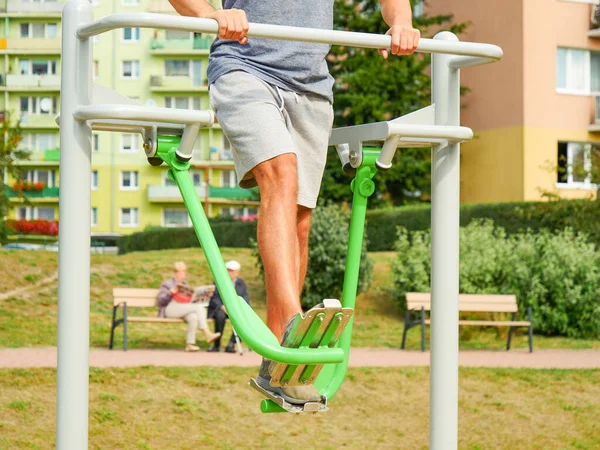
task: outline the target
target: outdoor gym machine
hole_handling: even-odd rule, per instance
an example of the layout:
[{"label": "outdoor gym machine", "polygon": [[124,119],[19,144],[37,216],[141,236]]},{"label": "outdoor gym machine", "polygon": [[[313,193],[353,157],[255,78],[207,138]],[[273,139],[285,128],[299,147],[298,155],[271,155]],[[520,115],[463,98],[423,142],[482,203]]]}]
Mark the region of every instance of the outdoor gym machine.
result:
[{"label": "outdoor gym machine", "polygon": [[[314,385],[329,398],[340,388],[347,368],[352,324],[351,320],[335,346],[319,348],[284,348],[253,311],[237,299],[208,223],[187,174],[193,142],[200,128],[213,126],[213,111],[191,111],[144,106],[92,81],[92,37],[117,28],[135,27],[217,33],[217,23],[212,20],[143,13],[113,14],[94,22],[90,0],[68,0],[63,9],[61,93],[61,175],[60,208],[57,405],[57,446],[59,450],[88,448],[88,425],[90,224],[91,130],[141,133],[150,164],[168,163],[172,177],[178,184],[216,281],[236,329],[249,346],[262,355],[286,365],[324,366]],[[502,57],[502,50],[494,45],[458,42],[456,35],[442,31],[433,39],[421,39],[417,51],[434,53],[432,64],[432,105],[394,120],[333,130],[330,143],[336,146],[344,171],[356,173],[348,257],[342,302],[343,308],[353,309],[367,199],[374,191],[371,179],[377,171],[389,169],[397,147],[432,146],[432,286],[430,448],[443,450],[457,448],[458,428],[458,318],[459,144],[472,137],[472,130],[460,126],[460,69],[496,61]],[[390,36],[256,24],[250,24],[249,36],[371,48],[390,48]],[[363,142],[382,141],[382,150],[363,149]],[[265,411],[277,410],[277,405],[264,401],[260,407]]]}]

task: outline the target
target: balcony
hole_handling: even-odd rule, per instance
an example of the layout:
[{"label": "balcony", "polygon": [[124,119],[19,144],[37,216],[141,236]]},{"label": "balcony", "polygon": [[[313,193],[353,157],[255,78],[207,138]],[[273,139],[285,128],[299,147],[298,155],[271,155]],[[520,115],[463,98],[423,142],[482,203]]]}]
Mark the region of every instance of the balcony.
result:
[{"label": "balcony", "polygon": [[[24,196],[30,199],[42,199],[50,201],[58,201],[59,195],[59,187],[45,187],[40,191],[21,191],[23,196]],[[10,188],[6,187],[7,196],[11,199],[16,199],[22,195],[17,195],[17,193],[14,188]]]},{"label": "balcony", "polygon": [[249,190],[238,187],[223,187],[209,186],[209,198],[217,198],[235,200],[257,200],[258,189],[254,188]]},{"label": "balcony", "polygon": [[149,12],[156,13],[167,13],[176,14],[176,11],[174,9],[167,0],[152,0],[152,1],[149,7]]},{"label": "balcony", "polygon": [[197,37],[193,39],[152,39],[150,42],[150,53],[154,55],[163,55],[167,56],[182,55],[208,55],[213,39],[205,37]]},{"label": "balcony", "polygon": [[181,77],[159,76],[150,76],[150,90],[154,92],[208,92],[208,87],[205,79],[205,84],[200,84],[198,79],[197,81],[192,77]]},{"label": "balcony", "polygon": [[37,2],[25,2],[14,0],[8,0],[6,7],[6,12],[14,16],[22,15],[29,17],[35,16],[38,17],[60,17],[64,3],[64,2],[55,1]]},{"label": "balcony", "polygon": [[11,91],[27,91],[31,90],[42,91],[60,91],[60,75],[26,75],[8,74],[6,77],[6,90]]},{"label": "balcony", "polygon": [[[6,38],[6,52],[12,54],[41,54],[45,55],[50,54],[55,54],[59,55],[61,51],[61,38]],[[3,47],[0,44],[0,49]]]},{"label": "balcony", "polygon": [[15,165],[24,166],[56,166],[59,164],[60,156],[60,149],[56,148],[57,149],[50,149],[43,151],[35,151],[30,153],[29,157],[25,160],[19,160],[15,162]]},{"label": "balcony", "polygon": [[22,113],[20,119],[20,123],[23,128],[49,128],[54,129],[58,128],[55,119],[56,113],[50,115],[46,114],[36,114]]},{"label": "balcony", "polygon": [[[155,203],[178,203],[183,202],[178,186],[171,186],[149,185],[148,188],[148,201]],[[204,198],[206,195],[206,191],[205,187],[197,186],[195,191],[200,198]]]}]

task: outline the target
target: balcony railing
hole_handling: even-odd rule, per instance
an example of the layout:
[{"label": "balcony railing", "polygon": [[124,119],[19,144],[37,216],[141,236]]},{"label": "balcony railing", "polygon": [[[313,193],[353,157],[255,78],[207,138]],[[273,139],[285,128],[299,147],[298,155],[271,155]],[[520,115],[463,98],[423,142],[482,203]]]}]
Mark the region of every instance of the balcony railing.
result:
[{"label": "balcony railing", "polygon": [[204,37],[197,37],[193,39],[152,39],[150,42],[150,50],[155,53],[159,53],[164,50],[170,54],[174,51],[179,53],[183,52],[198,53],[207,53],[211,46],[213,39]]},{"label": "balcony railing", "polygon": [[64,5],[64,2],[55,1],[37,2],[26,2],[14,0],[10,0],[7,2],[6,11],[9,13],[32,13],[41,14],[41,15],[50,13],[55,14],[60,14]]},{"label": "balcony railing", "polygon": [[28,128],[59,128],[55,120],[56,112],[50,115],[46,114],[35,114],[23,113],[20,118],[21,126]]},{"label": "balcony railing", "polygon": [[202,82],[192,77],[187,77],[183,76],[179,77],[171,76],[158,76],[154,75],[150,77],[150,87],[152,91],[167,91],[171,92],[180,91],[208,91],[207,81],[205,78]]},{"label": "balcony railing", "polygon": [[[59,195],[59,187],[44,187],[41,191],[37,191],[33,190],[29,191],[22,191],[22,195],[29,198],[54,198],[58,199]],[[8,198],[16,198],[22,196],[18,195],[14,188],[6,188]]]},{"label": "balcony railing", "polygon": [[35,165],[39,163],[45,163],[43,165],[54,165],[58,163],[60,159],[60,149],[56,148],[57,149],[50,149],[43,151],[34,151],[30,152],[28,158],[25,160],[18,160],[14,163],[17,165]]},{"label": "balcony railing", "polygon": [[61,45],[61,38],[6,38],[6,50],[23,50],[32,52],[43,53],[54,52],[58,54],[60,53]]},{"label": "balcony railing", "polygon": [[257,199],[257,194],[258,190],[256,188],[248,190],[249,189],[243,189],[239,187],[221,187],[209,186],[209,197],[212,198],[235,199],[240,200],[250,200]]},{"label": "balcony railing", "polygon": [[60,75],[28,75],[8,74],[6,77],[6,86],[9,88],[48,88],[49,90],[60,89]]},{"label": "balcony railing", "polygon": [[[183,202],[180,191],[177,186],[171,186],[149,185],[148,188],[148,201],[153,202]],[[206,191],[205,187],[196,186],[196,190],[198,197],[206,197]]]}]

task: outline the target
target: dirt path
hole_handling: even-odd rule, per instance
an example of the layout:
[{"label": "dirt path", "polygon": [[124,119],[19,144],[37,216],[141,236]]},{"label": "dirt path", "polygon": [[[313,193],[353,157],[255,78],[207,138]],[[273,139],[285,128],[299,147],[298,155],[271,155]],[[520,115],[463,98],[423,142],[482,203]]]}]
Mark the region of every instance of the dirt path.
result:
[{"label": "dirt path", "polygon": [[50,276],[43,279],[36,283],[31,285],[25,286],[6,292],[0,294],[0,301],[6,300],[8,298],[17,296],[22,294],[28,291],[41,287],[47,284],[49,284],[58,280],[58,272],[56,272]]},{"label": "dirt path", "polygon": [[[136,367],[149,365],[154,366],[259,366],[261,357],[255,353],[246,353],[242,356],[234,354],[201,352],[195,353],[187,353],[177,350],[130,350],[126,352],[119,350],[90,349],[90,367]],[[566,369],[585,368],[600,369],[600,350],[538,350],[530,354],[525,350],[507,351],[461,351],[459,355],[459,364],[464,367],[548,368],[562,368]],[[351,350],[350,367],[395,367],[428,366],[430,362],[430,352],[407,351],[387,349],[374,349],[356,348]],[[56,367],[57,355],[56,348],[22,348],[20,349],[0,349],[0,367],[9,368]]]}]

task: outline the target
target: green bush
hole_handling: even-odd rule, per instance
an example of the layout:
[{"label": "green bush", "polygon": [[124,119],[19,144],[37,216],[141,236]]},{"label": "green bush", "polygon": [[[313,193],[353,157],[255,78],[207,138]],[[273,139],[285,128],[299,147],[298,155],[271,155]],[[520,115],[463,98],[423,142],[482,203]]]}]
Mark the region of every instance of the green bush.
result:
[{"label": "green bush", "polygon": [[[558,231],[569,227],[579,233],[585,233],[593,243],[600,247],[600,201],[582,200],[560,200],[548,202],[522,202],[461,205],[460,218],[461,226],[465,226],[475,219],[492,219],[495,225],[503,228],[510,235],[522,232],[528,229],[537,232],[543,229]],[[369,211],[367,215],[368,223],[369,251],[386,251],[393,250],[396,234],[396,229],[399,225],[410,231],[425,230],[429,229],[431,225],[430,217],[431,213],[430,205],[413,206]]]},{"label": "green bush", "polygon": [[[200,245],[197,237],[193,228],[160,228],[154,227],[143,231],[125,236],[119,239],[118,244],[120,254],[138,251],[144,251],[168,249],[199,247]],[[220,247],[241,248],[250,248],[250,242],[256,235],[256,222],[245,222],[230,220],[221,220],[211,221],[211,228]]]},{"label": "green bush", "polygon": [[[528,306],[532,307],[534,329],[536,333],[596,338],[600,338],[600,254],[584,234],[577,235],[569,229],[556,233],[546,231],[508,235],[503,228],[495,227],[491,221],[475,221],[460,230],[460,282],[459,289],[461,293],[515,294],[517,298],[520,314],[524,314]],[[398,300],[405,304],[405,292],[430,292],[430,231],[409,232],[399,228],[396,245],[398,254],[392,268]]]},{"label": "green bush", "polygon": [[[330,205],[314,209],[312,217],[312,223],[309,241],[309,254],[308,269],[301,300],[303,308],[307,309],[321,302],[326,298],[336,298],[341,300],[348,244],[350,214],[337,205]],[[367,240],[365,236],[361,257],[358,287],[358,292],[364,292],[369,288],[372,272],[372,263],[368,258],[366,250],[367,246]],[[254,244],[254,254],[257,260],[257,264],[262,274],[264,270],[255,241]]]}]

